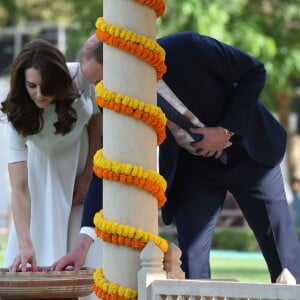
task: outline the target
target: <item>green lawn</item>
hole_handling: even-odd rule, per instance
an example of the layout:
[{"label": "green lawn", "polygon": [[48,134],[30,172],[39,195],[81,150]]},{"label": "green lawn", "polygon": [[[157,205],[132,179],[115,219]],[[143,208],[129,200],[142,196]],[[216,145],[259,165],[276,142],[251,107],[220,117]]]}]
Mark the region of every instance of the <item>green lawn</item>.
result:
[{"label": "green lawn", "polygon": [[235,258],[217,257],[211,258],[212,279],[235,279],[242,282],[265,283],[270,283],[270,279],[266,264],[263,259],[253,258]]},{"label": "green lawn", "polygon": [[0,238],[0,267],[3,267],[3,262],[5,250],[7,238],[7,236],[5,236],[1,235]]},{"label": "green lawn", "polygon": [[[266,283],[270,282],[268,273],[266,265],[263,259],[254,255],[239,255],[238,252],[231,253],[226,251],[215,251],[211,257],[212,279],[235,279],[244,282]],[[2,267],[3,263],[5,248],[7,237],[3,236],[0,236],[0,267]]]}]

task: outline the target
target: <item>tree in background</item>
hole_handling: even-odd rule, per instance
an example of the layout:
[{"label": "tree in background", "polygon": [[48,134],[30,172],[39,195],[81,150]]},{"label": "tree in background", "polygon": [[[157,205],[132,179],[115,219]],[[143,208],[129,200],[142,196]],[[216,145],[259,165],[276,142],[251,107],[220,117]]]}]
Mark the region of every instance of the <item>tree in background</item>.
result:
[{"label": "tree in background", "polygon": [[[63,1],[59,0],[28,0],[24,1],[20,0],[0,0],[0,27],[22,26],[30,24],[33,26],[43,23],[51,24],[68,25],[67,40],[67,48],[65,54],[68,60],[72,60],[76,58],[77,52],[84,42],[95,29],[95,22],[97,18],[102,15],[102,0],[85,0],[84,2],[79,0],[67,0]],[[33,31],[31,38],[36,38]]]},{"label": "tree in background", "polygon": [[186,1],[166,0],[167,7],[166,14],[159,20],[160,24],[160,34],[164,34],[176,31],[188,30],[197,31],[202,34],[208,35],[216,38],[240,48],[250,53],[259,59],[265,64],[268,74],[266,86],[262,95],[262,101],[271,109],[278,111],[279,117],[282,124],[289,130],[288,121],[288,116],[290,109],[290,102],[294,93],[295,87],[300,81],[300,6],[298,0],[287,0],[285,1],[275,0],[192,0]]}]

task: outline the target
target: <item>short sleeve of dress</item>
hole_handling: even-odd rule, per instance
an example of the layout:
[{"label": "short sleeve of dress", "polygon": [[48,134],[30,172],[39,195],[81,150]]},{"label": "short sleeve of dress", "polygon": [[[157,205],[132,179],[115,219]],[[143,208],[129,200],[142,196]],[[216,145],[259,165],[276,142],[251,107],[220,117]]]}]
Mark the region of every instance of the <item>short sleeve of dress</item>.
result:
[{"label": "short sleeve of dress", "polygon": [[78,62],[68,62],[67,65],[69,69],[71,76],[73,77],[76,84],[82,94],[83,99],[87,99],[93,103],[93,114],[98,113],[99,109],[96,103],[95,98],[96,97],[94,85],[89,83],[84,77],[81,72],[80,65]]},{"label": "short sleeve of dress", "polygon": [[6,125],[5,123],[4,131],[5,137],[7,140],[8,149],[7,158],[8,163],[11,163],[23,161],[27,161],[27,146],[26,142],[27,140],[26,138],[21,136],[13,127],[11,123],[7,123]]}]

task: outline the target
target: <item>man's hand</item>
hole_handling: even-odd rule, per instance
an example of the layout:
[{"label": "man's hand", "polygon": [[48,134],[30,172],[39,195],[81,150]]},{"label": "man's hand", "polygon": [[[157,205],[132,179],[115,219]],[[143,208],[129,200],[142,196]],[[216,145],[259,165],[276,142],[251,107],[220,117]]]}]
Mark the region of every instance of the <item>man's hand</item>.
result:
[{"label": "man's hand", "polygon": [[86,258],[89,248],[93,241],[93,239],[89,236],[85,234],[80,234],[77,242],[73,250],[72,250],[53,264],[51,267],[52,272],[53,271],[60,271],[64,270],[69,266],[73,266],[75,272],[81,269],[85,262]]},{"label": "man's hand", "polygon": [[196,153],[200,156],[207,157],[215,157],[217,160],[221,155],[223,150],[228,144],[230,137],[231,136],[226,135],[224,130],[225,129],[219,126],[220,127],[211,127],[197,128],[193,128],[190,130],[192,133],[199,134],[203,134],[204,138],[198,142],[192,142],[191,145],[196,149]]}]

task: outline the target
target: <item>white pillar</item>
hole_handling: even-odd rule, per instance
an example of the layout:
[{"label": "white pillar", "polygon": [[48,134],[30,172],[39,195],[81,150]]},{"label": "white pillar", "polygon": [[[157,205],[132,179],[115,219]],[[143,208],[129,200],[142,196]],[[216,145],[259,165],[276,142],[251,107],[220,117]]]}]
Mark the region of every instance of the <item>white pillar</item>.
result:
[{"label": "white pillar", "polygon": [[[142,122],[104,108],[103,126],[104,134],[103,146],[105,158],[140,166],[147,169],[157,170],[157,140],[155,131]],[[104,67],[103,80],[105,88],[132,97],[139,99],[147,103],[156,104],[156,72],[152,66],[138,58],[114,47],[104,44]],[[121,183],[103,180],[103,206],[105,219],[112,220],[122,224],[136,227],[158,234],[158,207],[156,198],[151,194],[134,186],[125,185]],[[105,21],[142,35],[152,39],[156,38],[156,15],[153,10],[133,0],[105,0],[103,4],[103,15]],[[115,282],[126,287],[137,290],[137,273],[140,263],[140,252],[123,245],[116,245],[109,243],[104,243],[103,252],[103,269],[105,278],[110,282]]]}]

